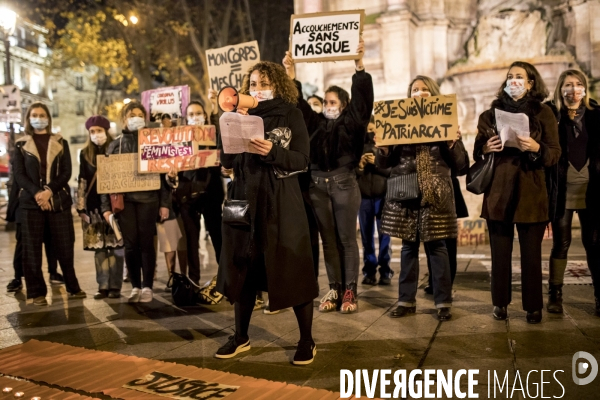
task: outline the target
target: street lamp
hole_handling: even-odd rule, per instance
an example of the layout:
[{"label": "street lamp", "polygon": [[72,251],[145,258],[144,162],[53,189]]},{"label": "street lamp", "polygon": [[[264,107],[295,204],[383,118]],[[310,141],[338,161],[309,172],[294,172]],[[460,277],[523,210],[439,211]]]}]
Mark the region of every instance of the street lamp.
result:
[{"label": "street lamp", "polygon": [[137,24],[139,20],[137,16],[133,15],[132,14],[129,18],[130,22],[134,25],[136,25]]},{"label": "street lamp", "polygon": [[[12,84],[10,44],[9,37],[14,33],[16,25],[17,15],[15,12],[1,5],[0,10],[0,28],[2,31],[6,57],[6,62],[5,85],[10,85]],[[8,150],[10,159],[12,160],[12,155],[14,150],[15,140],[15,135],[13,123],[9,121],[9,133]],[[9,166],[9,179],[7,183],[7,191],[9,194],[13,181],[13,173],[12,162]],[[6,230],[10,230],[12,227],[10,223],[7,223]]]}]

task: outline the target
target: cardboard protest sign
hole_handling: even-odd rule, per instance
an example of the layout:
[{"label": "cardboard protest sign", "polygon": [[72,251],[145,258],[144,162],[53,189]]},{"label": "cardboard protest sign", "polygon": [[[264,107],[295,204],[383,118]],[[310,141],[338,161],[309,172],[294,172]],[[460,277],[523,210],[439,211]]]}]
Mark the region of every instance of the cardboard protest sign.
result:
[{"label": "cardboard protest sign", "polygon": [[173,120],[185,116],[186,110],[190,100],[190,91],[189,86],[185,86],[180,86],[166,87],[145,91],[141,94],[142,104],[148,112],[150,121],[159,121],[162,115],[166,114],[170,115]]},{"label": "cardboard protest sign", "polygon": [[148,174],[142,175],[138,173],[138,155],[134,153],[127,153],[125,154],[97,155],[97,189],[99,194],[126,193],[130,192],[158,190],[161,187],[160,174]]},{"label": "cardboard protest sign", "polygon": [[362,31],[365,14],[364,10],[330,12],[296,15],[292,15],[290,29],[290,51],[295,62],[316,62],[346,60],[353,60],[358,59],[357,49]]},{"label": "cardboard protest sign", "polygon": [[241,88],[244,76],[247,70],[260,61],[260,53],[257,41],[252,41],[235,45],[222,47],[217,49],[211,49],[206,51],[208,70],[211,88],[217,91],[226,86],[232,86],[238,89]]},{"label": "cardboard protest sign", "polygon": [[411,144],[453,140],[457,138],[458,128],[458,119],[456,95],[442,95],[433,97],[420,97],[396,100],[379,101],[374,103],[374,116],[376,128],[376,141],[378,145]]},{"label": "cardboard protest sign", "polygon": [[216,146],[216,128],[213,124],[204,126],[180,126],[169,128],[145,128],[140,130],[138,136],[138,152],[139,170],[140,174],[153,173],[167,173],[173,168],[182,171],[215,166],[219,166],[219,150],[199,150],[199,146]]}]

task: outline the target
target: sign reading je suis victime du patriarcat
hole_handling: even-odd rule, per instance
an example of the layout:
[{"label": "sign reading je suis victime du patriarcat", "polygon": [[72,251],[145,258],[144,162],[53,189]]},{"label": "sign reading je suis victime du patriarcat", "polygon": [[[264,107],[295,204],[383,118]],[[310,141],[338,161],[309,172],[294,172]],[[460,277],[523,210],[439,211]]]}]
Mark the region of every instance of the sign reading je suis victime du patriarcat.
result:
[{"label": "sign reading je suis victime du patriarcat", "polygon": [[458,118],[456,94],[425,97],[418,97],[395,100],[378,101],[374,103],[374,116],[376,128],[376,141],[378,146],[402,144],[411,144],[455,140],[458,136]]}]

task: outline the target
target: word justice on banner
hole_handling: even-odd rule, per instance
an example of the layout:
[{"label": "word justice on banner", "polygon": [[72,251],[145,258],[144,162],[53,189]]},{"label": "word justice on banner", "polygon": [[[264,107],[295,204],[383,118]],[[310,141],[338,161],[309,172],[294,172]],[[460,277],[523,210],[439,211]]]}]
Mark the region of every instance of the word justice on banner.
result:
[{"label": "word justice on banner", "polygon": [[169,128],[147,128],[140,130],[138,137],[138,152],[139,172],[143,174],[150,173],[166,173],[175,168],[180,171],[191,170],[219,165],[220,155],[219,150],[200,150],[199,146],[216,146],[216,128],[212,125],[205,126],[180,126]]},{"label": "word justice on banner", "polygon": [[166,87],[144,91],[141,96],[143,106],[148,110],[150,121],[160,121],[162,115],[167,114],[173,119],[181,118],[185,115],[185,111],[190,101],[190,90],[188,85],[180,86]]},{"label": "word justice on banner", "polygon": [[357,51],[363,27],[365,10],[354,10],[352,11],[328,12],[297,15],[292,15],[290,27],[290,51],[296,62],[317,62],[347,60],[356,60],[359,56]]},{"label": "word justice on banner", "polygon": [[145,174],[143,175],[138,172],[138,155],[134,153],[127,153],[125,154],[97,155],[97,186],[99,194],[125,193],[132,192],[157,190],[161,188],[160,174]]},{"label": "word justice on banner", "polygon": [[453,140],[458,138],[458,117],[456,95],[443,95],[432,97],[420,97],[396,100],[379,101],[374,103],[374,116],[376,128],[376,140],[378,145],[411,144]]},{"label": "word justice on banner", "polygon": [[207,50],[206,54],[210,84],[211,88],[217,91],[226,86],[232,86],[238,89],[241,88],[244,76],[248,69],[260,61],[260,53],[257,40],[249,42]]}]

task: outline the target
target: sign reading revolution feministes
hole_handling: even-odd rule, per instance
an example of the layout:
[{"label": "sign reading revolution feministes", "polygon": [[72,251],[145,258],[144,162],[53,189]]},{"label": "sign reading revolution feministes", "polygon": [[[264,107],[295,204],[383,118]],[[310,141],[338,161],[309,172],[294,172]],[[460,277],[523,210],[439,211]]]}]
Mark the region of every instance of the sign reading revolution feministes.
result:
[{"label": "sign reading revolution feministes", "polygon": [[455,140],[458,136],[458,119],[456,95],[443,95],[432,97],[419,97],[396,100],[379,101],[374,103],[374,116],[376,128],[376,139],[377,145],[411,144]]},{"label": "sign reading revolution feministes", "polygon": [[232,86],[238,89],[241,88],[244,76],[249,68],[260,61],[260,53],[257,41],[252,41],[235,45],[227,46],[220,48],[207,50],[206,53],[210,86],[214,90],[218,91],[226,86]]},{"label": "sign reading revolution feministes", "polygon": [[145,128],[140,130],[138,136],[138,164],[140,174],[167,173],[173,168],[179,171],[191,170],[219,165],[219,150],[199,150],[199,146],[216,146],[216,129],[214,125],[205,125],[203,126],[180,126],[169,128]]},{"label": "sign reading revolution feministes", "polygon": [[292,15],[290,27],[290,51],[295,62],[315,62],[349,60],[356,60],[359,56],[357,51],[362,31],[365,14],[364,10],[330,12],[296,15]]},{"label": "sign reading revolution feministes", "polygon": [[97,155],[97,189],[99,194],[125,193],[132,192],[157,190],[161,188],[160,174],[145,174],[143,175],[138,173],[138,155],[134,153],[123,154]]}]

